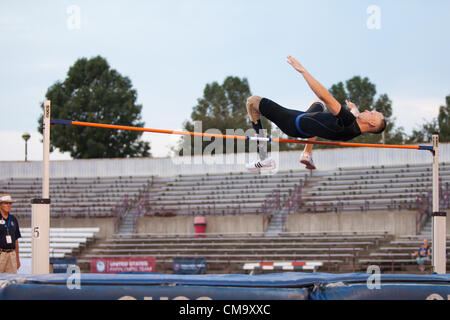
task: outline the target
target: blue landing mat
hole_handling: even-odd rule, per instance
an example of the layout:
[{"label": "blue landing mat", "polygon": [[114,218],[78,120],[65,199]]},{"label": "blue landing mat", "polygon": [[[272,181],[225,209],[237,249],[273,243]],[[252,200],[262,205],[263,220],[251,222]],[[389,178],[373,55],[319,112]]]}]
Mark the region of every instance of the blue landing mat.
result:
[{"label": "blue landing mat", "polygon": [[192,300],[199,299],[226,300],[379,300],[406,300],[447,299],[450,295],[450,274],[442,275],[382,274],[378,276],[362,273],[352,274],[305,273],[288,272],[256,275],[236,274],[179,275],[150,273],[142,274],[74,274],[23,275],[7,274],[0,274],[0,299],[43,300],[49,299],[64,300],[96,300],[139,299],[166,300],[187,298]]}]

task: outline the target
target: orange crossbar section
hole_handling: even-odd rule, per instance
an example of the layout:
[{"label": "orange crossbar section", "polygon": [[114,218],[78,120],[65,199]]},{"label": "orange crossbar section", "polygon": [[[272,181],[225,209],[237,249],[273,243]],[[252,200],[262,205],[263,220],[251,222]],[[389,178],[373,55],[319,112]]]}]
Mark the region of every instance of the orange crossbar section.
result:
[{"label": "orange crossbar section", "polygon": [[245,140],[248,138],[245,136],[226,135],[220,134],[214,134],[194,132],[180,131],[172,130],[156,129],[144,128],[127,126],[104,124],[74,121],[71,121],[71,124],[74,125],[94,127],[107,128],[112,129],[125,130],[138,131],[158,133],[173,134],[179,135],[202,136],[213,137],[217,138],[238,139]]},{"label": "orange crossbar section", "polygon": [[[146,132],[170,134],[196,136],[204,136],[209,137],[230,139],[245,140],[250,140],[250,137],[246,136],[242,136],[219,134],[202,133],[198,132],[179,131],[173,130],[155,129],[136,127],[117,125],[95,123],[65,120],[56,119],[52,119],[52,124],[69,124],[81,126],[105,128],[111,129],[139,131]],[[286,139],[274,138],[268,140],[271,141],[285,143],[312,144],[317,144],[337,146],[383,148],[408,149],[433,151],[434,150],[432,146],[402,145],[374,144],[341,142],[315,141]]]},{"label": "orange crossbar section", "polygon": [[381,148],[385,148],[408,149],[413,149],[417,150],[422,149],[421,146],[401,145],[396,145],[378,144],[356,143],[339,142],[319,141],[308,141],[302,140],[282,139],[273,139],[273,141],[283,142],[288,143],[304,143],[319,144],[326,145],[345,146],[362,147]]}]

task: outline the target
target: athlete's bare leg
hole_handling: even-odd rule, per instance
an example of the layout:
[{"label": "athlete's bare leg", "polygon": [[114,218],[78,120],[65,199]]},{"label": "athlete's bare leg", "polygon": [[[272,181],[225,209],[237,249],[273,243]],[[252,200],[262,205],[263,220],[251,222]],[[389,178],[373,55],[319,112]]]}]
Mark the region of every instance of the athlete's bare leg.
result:
[{"label": "athlete's bare leg", "polygon": [[[300,162],[305,165],[307,169],[312,169],[310,170],[316,169],[316,168],[312,160],[312,154],[313,144],[306,144],[304,148],[304,150],[301,156]],[[313,137],[306,140],[310,141],[314,141],[318,138],[317,137]]]},{"label": "athlete's bare leg", "polygon": [[261,119],[260,118],[259,105],[262,99],[262,97],[258,96],[252,96],[247,99],[247,101],[246,105],[250,121],[255,124]]},{"label": "athlete's bare leg", "polygon": [[[259,106],[262,99],[262,97],[253,95],[255,96],[248,97],[246,105],[249,117],[253,127],[255,129],[257,137],[266,138],[266,133],[262,126],[261,119],[261,115],[259,110]],[[257,141],[257,147],[260,159],[261,160],[265,160],[267,157],[267,142],[263,141]]]}]

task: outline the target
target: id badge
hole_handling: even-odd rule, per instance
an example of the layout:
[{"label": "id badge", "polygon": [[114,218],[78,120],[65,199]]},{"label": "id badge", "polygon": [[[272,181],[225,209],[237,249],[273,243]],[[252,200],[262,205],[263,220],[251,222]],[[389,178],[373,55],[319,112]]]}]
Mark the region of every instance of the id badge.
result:
[{"label": "id badge", "polygon": [[6,242],[7,244],[11,244],[12,243],[12,239],[10,235],[6,235]]}]

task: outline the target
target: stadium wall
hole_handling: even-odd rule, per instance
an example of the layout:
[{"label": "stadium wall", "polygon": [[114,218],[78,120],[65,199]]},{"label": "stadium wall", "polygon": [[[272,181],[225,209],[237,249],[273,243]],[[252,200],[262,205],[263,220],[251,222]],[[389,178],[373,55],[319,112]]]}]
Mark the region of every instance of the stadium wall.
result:
[{"label": "stadium wall", "polygon": [[[168,177],[183,174],[211,174],[237,172],[245,171],[244,164],[248,161],[256,159],[256,154],[234,154],[213,156],[209,155],[190,157],[156,158],[99,159],[51,161],[50,166],[50,177],[56,178],[67,177],[104,177],[127,176],[164,176]],[[319,170],[333,170],[337,168],[403,165],[410,164],[432,164],[431,153],[427,151],[403,149],[365,148],[335,148],[316,150],[314,154],[314,160]],[[0,166],[0,179],[15,178],[42,178],[42,161],[1,161]],[[300,151],[287,151],[283,152],[272,153],[272,157],[278,162],[280,171],[291,170],[305,170],[303,166],[299,164]],[[450,143],[440,144],[439,162],[450,162]]]},{"label": "stadium wall", "polygon": [[[211,233],[259,233],[263,232],[263,215],[228,215],[226,216],[206,216],[206,232]],[[189,233],[194,233],[194,217],[190,216],[188,217],[179,216],[175,217],[143,217],[138,219],[136,225],[136,233]]]},{"label": "stadium wall", "polygon": [[[402,210],[403,211],[379,211],[332,213],[303,213],[288,215],[286,223],[287,228],[286,232],[324,232],[328,231],[357,232],[373,232],[386,231],[390,234],[397,236],[404,235],[412,235],[416,234],[416,217],[417,213],[413,211]],[[211,233],[261,233],[265,229],[266,225],[263,226],[263,217],[260,215],[229,215],[227,216],[206,216],[207,225],[206,232]],[[136,231],[140,233],[194,233],[194,217],[144,217],[137,220]],[[450,230],[450,219],[447,219],[447,230]]]},{"label": "stadium wall", "polygon": [[287,232],[311,232],[336,231],[364,232],[379,231],[385,231],[396,236],[403,235],[411,235],[416,234],[416,217],[417,213],[414,211],[369,211],[365,212],[324,213],[300,213],[287,216]]}]

